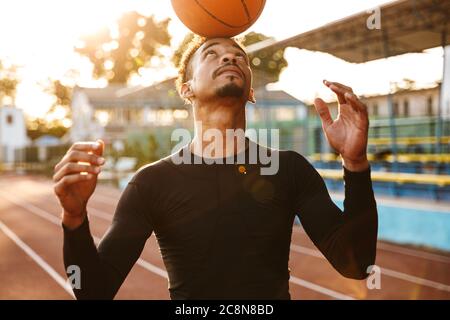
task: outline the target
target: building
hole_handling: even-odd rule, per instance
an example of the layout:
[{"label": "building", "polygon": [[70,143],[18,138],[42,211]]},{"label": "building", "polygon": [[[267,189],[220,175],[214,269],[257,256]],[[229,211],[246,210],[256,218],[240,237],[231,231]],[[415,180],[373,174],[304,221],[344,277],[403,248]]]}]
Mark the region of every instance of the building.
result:
[{"label": "building", "polygon": [[[174,79],[169,79],[151,86],[139,88],[130,88],[120,85],[111,85],[105,88],[85,88],[75,87],[72,102],[73,125],[70,133],[71,141],[75,141],[95,139],[102,137],[105,141],[110,142],[121,140],[125,140],[132,134],[146,133],[152,131],[159,135],[161,139],[170,140],[170,134],[174,128],[193,129],[193,116],[191,106],[186,104],[179,96],[175,88]],[[255,90],[257,101],[256,105],[248,104],[247,115],[248,126],[271,128],[277,128],[276,124],[282,122],[296,121],[307,116],[307,106],[300,101],[283,91],[268,91],[264,86]]]},{"label": "building", "polygon": [[165,81],[153,86],[142,88],[131,88],[121,85],[111,85],[105,88],[86,88],[76,87],[73,92],[72,105],[73,123],[70,134],[71,140],[75,141],[91,139],[102,137],[108,140],[124,140],[129,133],[146,131],[150,127],[157,127],[178,126],[191,116],[188,110],[174,90],[174,86]]},{"label": "building", "polygon": [[[431,117],[437,116],[440,96],[440,85],[436,85],[431,87],[418,89],[413,88],[405,89],[398,89],[392,94],[393,108],[393,114],[395,118]],[[371,96],[360,96],[361,100],[367,105],[370,118],[375,119],[389,118],[390,114],[388,102],[388,95],[375,95]],[[333,115],[337,115],[337,102],[334,101],[329,103],[330,108]]]},{"label": "building", "polygon": [[0,163],[13,163],[15,160],[15,149],[22,148],[28,145],[28,140],[27,136],[25,118],[22,110],[12,106],[0,106]]},{"label": "building", "polygon": [[[440,97],[441,93],[440,84],[426,88],[398,88],[391,96],[387,95],[361,96],[361,100],[367,105],[370,120],[369,141],[369,152],[374,153],[383,149],[390,148],[389,144],[385,145],[379,144],[371,145],[371,139],[392,138],[392,127],[395,131],[395,136],[399,139],[407,137],[413,138],[424,137],[436,137],[438,134],[443,137],[450,135],[450,116],[440,108]],[[400,152],[409,153],[440,153],[436,150],[436,145],[430,144],[425,146],[411,145],[407,146],[403,145],[398,146]],[[318,139],[313,143],[316,146],[314,150],[315,153],[321,152],[326,153],[331,151],[327,143],[324,143],[324,138],[318,123],[315,123]],[[328,102],[332,116],[335,118],[338,112],[338,104],[336,101]],[[441,145],[441,152],[450,152],[448,145]],[[392,112],[389,107],[389,100],[392,100]],[[391,112],[394,118],[389,117]],[[315,112],[315,110],[310,110],[310,112]],[[393,122],[396,126],[391,126]]]}]

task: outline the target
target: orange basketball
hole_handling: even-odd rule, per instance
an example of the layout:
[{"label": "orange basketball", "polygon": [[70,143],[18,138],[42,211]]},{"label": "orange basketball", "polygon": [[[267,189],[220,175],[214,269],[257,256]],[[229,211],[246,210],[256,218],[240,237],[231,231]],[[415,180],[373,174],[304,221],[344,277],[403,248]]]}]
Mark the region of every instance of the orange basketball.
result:
[{"label": "orange basketball", "polygon": [[196,34],[209,38],[214,37],[232,37],[241,33],[248,29],[259,17],[263,10],[266,0],[171,0],[175,12],[184,25]]}]

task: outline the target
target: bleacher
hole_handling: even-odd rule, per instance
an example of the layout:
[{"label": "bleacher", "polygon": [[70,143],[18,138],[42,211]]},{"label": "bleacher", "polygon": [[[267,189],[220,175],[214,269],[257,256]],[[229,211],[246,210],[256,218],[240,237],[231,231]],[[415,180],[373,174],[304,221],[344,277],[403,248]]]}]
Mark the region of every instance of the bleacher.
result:
[{"label": "bleacher", "polygon": [[[450,153],[398,153],[394,155],[388,148],[391,142],[390,138],[369,139],[369,150],[386,150],[368,154],[368,158],[371,164],[373,186],[375,192],[397,196],[407,196],[445,200],[450,200]],[[339,155],[332,153],[315,153],[308,158],[314,165],[325,180],[328,187],[332,190],[342,190],[342,160]],[[413,146],[422,146],[424,151],[428,147],[437,143],[436,137],[403,137],[396,140],[401,152]],[[446,151],[450,142],[450,136],[441,137],[442,149]]]}]

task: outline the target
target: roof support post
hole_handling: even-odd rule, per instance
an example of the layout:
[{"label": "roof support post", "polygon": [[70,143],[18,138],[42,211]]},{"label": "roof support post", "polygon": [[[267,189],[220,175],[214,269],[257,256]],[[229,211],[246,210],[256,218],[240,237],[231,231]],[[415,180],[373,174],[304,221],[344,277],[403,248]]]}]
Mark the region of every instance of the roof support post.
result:
[{"label": "roof support post", "polygon": [[[395,116],[393,108],[393,98],[391,88],[392,86],[390,82],[389,91],[387,95],[388,108],[389,112],[389,121],[391,141],[391,146],[393,158],[392,171],[397,172],[398,170],[398,161],[397,138],[397,134],[395,124]],[[389,40],[386,28],[382,28],[383,40],[383,45],[385,57],[387,59],[390,55],[389,44]]]}]

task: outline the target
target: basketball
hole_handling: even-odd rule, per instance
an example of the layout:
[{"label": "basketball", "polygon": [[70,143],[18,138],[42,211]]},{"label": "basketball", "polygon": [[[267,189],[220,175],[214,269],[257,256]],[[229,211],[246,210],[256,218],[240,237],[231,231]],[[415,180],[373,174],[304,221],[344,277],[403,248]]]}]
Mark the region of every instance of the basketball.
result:
[{"label": "basketball", "polygon": [[175,12],[185,26],[198,35],[210,38],[215,37],[233,37],[247,30],[258,19],[264,8],[266,0],[171,0]]}]

